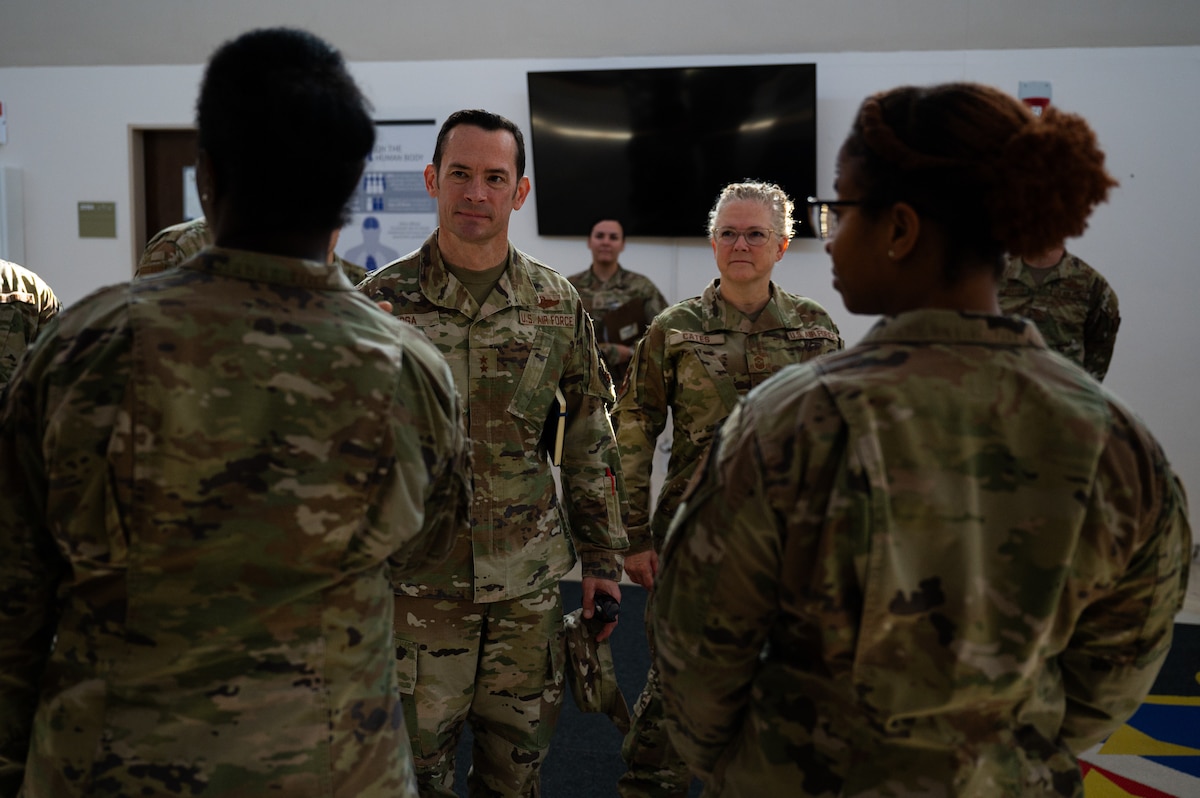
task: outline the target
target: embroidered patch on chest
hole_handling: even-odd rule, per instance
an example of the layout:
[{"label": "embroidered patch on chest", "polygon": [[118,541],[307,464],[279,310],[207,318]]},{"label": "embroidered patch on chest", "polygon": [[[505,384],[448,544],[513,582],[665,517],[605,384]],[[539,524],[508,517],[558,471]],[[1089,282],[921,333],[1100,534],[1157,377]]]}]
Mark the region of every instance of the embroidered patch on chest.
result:
[{"label": "embroidered patch on chest", "polygon": [[575,323],[573,314],[534,312],[522,310],[519,314],[520,324],[525,325],[553,327],[573,327]]},{"label": "embroidered patch on chest", "polygon": [[813,329],[795,330],[787,330],[787,336],[789,340],[806,340],[819,339],[838,340],[838,336],[831,331],[823,328],[811,328]]},{"label": "embroidered patch on chest", "polygon": [[426,327],[435,326],[439,320],[439,315],[436,311],[427,313],[415,314],[402,314],[395,317],[401,320],[419,327]]},{"label": "embroidered patch on chest", "polygon": [[679,340],[708,345],[714,345],[723,344],[725,340],[724,334],[711,334],[687,331],[683,331],[672,337]]}]

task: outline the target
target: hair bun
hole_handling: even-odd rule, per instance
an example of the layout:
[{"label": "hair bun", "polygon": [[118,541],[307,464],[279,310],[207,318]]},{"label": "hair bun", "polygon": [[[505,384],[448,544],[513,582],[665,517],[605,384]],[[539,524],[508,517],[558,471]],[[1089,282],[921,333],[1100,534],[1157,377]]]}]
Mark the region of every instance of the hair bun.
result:
[{"label": "hair bun", "polygon": [[1015,131],[997,156],[998,189],[993,195],[994,234],[1012,253],[1033,254],[1045,251],[1083,233],[1093,208],[1107,198],[1110,189],[1118,184],[1104,168],[1105,157],[1090,126],[1081,116],[1051,107],[1046,108],[1041,116],[1030,115],[1029,122]]}]

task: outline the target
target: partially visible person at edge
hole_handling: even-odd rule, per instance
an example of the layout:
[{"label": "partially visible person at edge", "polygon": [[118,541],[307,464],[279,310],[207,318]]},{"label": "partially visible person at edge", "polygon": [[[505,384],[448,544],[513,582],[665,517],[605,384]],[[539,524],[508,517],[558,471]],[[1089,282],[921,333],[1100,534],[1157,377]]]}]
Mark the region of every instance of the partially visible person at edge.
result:
[{"label": "partially visible person at edge", "polygon": [[[62,313],[23,359],[0,414],[0,787],[0,795],[45,798],[104,795],[293,796],[415,796],[416,788],[394,664],[392,583],[443,558],[470,508],[470,450],[448,365],[418,332],[383,313],[325,261],[326,246],[375,139],[370,110],[336,49],[302,30],[252,30],[218,48],[206,67],[197,105],[199,184],[216,243],[170,271],[100,290]],[[289,203],[271,202],[263,187],[283,185]]]},{"label": "partially visible person at edge", "polygon": [[1060,243],[1039,255],[1011,256],[1007,259],[999,291],[999,306],[1005,314],[1023,316],[1034,321],[1049,347],[1076,362],[1100,382],[1107,374],[1121,320],[1117,296],[1104,277],[1080,258],[1071,254]]},{"label": "partially visible person at edge", "polygon": [[[556,724],[563,695],[565,650],[560,580],[581,558],[583,615],[591,619],[598,590],[620,600],[621,553],[628,545],[621,521],[624,492],[608,410],[613,398],[581,299],[566,278],[514,247],[507,238],[510,215],[523,206],[530,190],[522,131],[508,119],[481,109],[453,113],[439,130],[432,163],[424,169],[426,190],[437,202],[439,226],[419,250],[374,272],[359,287],[374,300],[391,304],[395,315],[418,326],[448,359],[464,403],[474,448],[475,494],[470,527],[461,531],[446,564],[411,575],[399,587],[396,602],[398,667],[410,698],[404,703],[423,795],[454,796],[455,751],[466,722],[471,724],[474,742],[468,788],[471,796],[534,796],[539,794],[539,770]],[[558,500],[551,463],[556,447],[559,392],[565,401],[561,454],[562,505]],[[598,635],[606,639],[615,624],[608,624]]]},{"label": "partially visible person at edge", "polygon": [[606,219],[598,221],[593,225],[587,244],[592,254],[592,262],[589,268],[568,278],[578,291],[586,309],[592,317],[601,353],[612,379],[615,391],[619,396],[632,353],[632,348],[645,332],[653,318],[666,307],[666,301],[653,282],[643,275],[626,270],[618,260],[625,247],[624,228],[618,220]]},{"label": "partially visible person at edge", "polygon": [[[837,160],[835,201],[811,200],[814,225],[826,238],[836,286],[851,313],[883,316],[859,345],[783,371],[756,390],[726,419],[667,536],[654,605],[654,631],[671,739],[711,796],[1084,796],[1077,754],[1118,728],[1146,696],[1170,647],[1174,618],[1184,598],[1191,537],[1183,489],[1151,434],[1128,408],[1079,367],[1049,350],[1032,321],[1000,314],[996,293],[1006,251],[1040,251],[1085,229],[1088,216],[1114,185],[1090,127],[1078,116],[1050,108],[1039,118],[1020,102],[991,87],[959,83],[886,91],[864,100]],[[1065,199],[1055,185],[1077,186]]]},{"label": "partially visible person at edge", "polygon": [[29,345],[61,309],[61,304],[49,286],[34,272],[20,265],[0,259],[0,391],[7,384],[19,360]]},{"label": "partially visible person at edge", "polygon": [[[625,560],[626,574],[639,585],[652,591],[658,567],[658,552],[679,499],[718,426],[746,393],[786,366],[843,349],[838,328],[818,302],[783,290],[771,280],[773,269],[787,251],[793,232],[793,202],[779,186],[760,182],[731,183],[722,190],[710,214],[708,230],[719,276],[698,296],[679,303],[659,314],[636,349],[627,387],[613,411],[629,502],[628,529],[631,545]],[[622,797],[686,795],[692,775],[667,738],[657,672],[652,664],[621,751],[628,767],[617,786]],[[656,440],[670,418],[673,427],[672,446],[660,496],[651,513],[650,482]]]},{"label": "partially visible person at edge", "polygon": [[[202,216],[196,219],[169,226],[155,234],[148,243],[135,270],[135,278],[157,273],[178,265],[213,243],[212,234],[206,217]],[[340,233],[340,228],[331,235],[326,254],[327,262],[340,268],[351,282],[357,285],[367,274],[366,268],[344,259],[335,252]]]}]

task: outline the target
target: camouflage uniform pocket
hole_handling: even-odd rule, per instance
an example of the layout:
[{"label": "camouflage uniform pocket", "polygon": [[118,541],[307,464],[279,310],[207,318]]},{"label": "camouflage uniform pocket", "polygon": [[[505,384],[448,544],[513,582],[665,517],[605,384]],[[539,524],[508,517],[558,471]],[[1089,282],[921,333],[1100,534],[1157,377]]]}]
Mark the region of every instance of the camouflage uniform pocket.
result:
[{"label": "camouflage uniform pocket", "polygon": [[395,652],[397,681],[400,693],[404,695],[414,695],[417,677],[417,656],[418,646],[412,641],[399,635],[393,634]]}]

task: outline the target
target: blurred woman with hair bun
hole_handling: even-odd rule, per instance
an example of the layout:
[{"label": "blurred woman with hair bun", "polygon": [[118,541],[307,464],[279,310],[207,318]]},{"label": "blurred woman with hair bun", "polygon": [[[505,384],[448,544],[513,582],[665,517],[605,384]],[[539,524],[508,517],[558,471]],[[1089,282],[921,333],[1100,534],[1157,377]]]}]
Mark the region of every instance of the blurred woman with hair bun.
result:
[{"label": "blurred woman with hair bun", "polygon": [[988,86],[960,83],[895,89],[865,99],[838,156],[834,200],[809,199],[811,218],[833,261],[834,283],[851,312],[884,316],[857,346],[781,372],[754,390],[726,420],[667,535],[654,603],[658,664],[672,742],[713,796],[1083,796],[1077,754],[1111,733],[1139,707],[1165,658],[1185,591],[1191,538],[1183,490],[1158,444],[1135,414],[1079,367],[1049,350],[1031,321],[1000,314],[996,290],[1005,252],[1038,252],[1083,231],[1092,210],[1114,186],[1093,132],[1083,118],[1051,108],[1037,118],[1018,100]]}]

